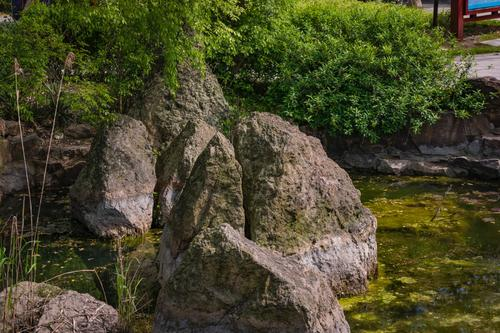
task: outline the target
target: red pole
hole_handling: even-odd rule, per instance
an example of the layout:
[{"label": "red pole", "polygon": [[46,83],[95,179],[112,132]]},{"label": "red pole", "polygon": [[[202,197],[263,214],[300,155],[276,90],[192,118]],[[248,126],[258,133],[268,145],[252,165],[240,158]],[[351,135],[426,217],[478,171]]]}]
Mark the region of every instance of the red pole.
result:
[{"label": "red pole", "polygon": [[456,35],[457,39],[462,40],[464,35],[464,11],[465,7],[464,0],[451,0],[451,31]]}]

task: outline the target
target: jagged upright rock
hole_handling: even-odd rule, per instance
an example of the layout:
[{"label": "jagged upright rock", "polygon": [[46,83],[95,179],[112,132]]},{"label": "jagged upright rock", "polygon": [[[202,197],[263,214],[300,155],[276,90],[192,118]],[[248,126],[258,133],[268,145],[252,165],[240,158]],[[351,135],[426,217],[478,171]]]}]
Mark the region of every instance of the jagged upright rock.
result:
[{"label": "jagged upright rock", "polygon": [[158,180],[157,185],[158,199],[161,210],[161,225],[165,225],[178,198],[184,188],[186,182],[190,175],[195,163],[217,131],[214,127],[201,120],[194,120],[188,122],[178,137],[172,143],[167,150],[163,152],[157,163],[157,172]]},{"label": "jagged upright rock", "polygon": [[245,221],[243,205],[242,182],[242,175],[241,168],[235,158],[232,145],[221,133],[217,133],[210,141],[196,162],[184,189],[172,212],[171,218],[165,226],[160,247],[160,274],[162,281],[166,281],[182,259],[182,253],[188,248],[191,241],[203,229],[226,223],[231,225],[243,235]]},{"label": "jagged upright rock", "polygon": [[109,127],[99,133],[93,143],[88,159],[88,164],[80,174],[76,182],[72,187],[70,192],[72,211],[75,218],[83,223],[92,231],[99,236],[112,237],[118,237],[131,234],[140,234],[145,232],[151,227],[154,201],[153,194],[156,182],[154,157],[147,131],[142,123],[127,116],[120,116],[119,120]]},{"label": "jagged upright rock", "polygon": [[365,290],[368,278],[376,273],[377,263],[376,240],[376,218],[361,204],[359,192],[354,187],[347,173],[326,155],[319,140],[304,134],[296,127],[274,115],[263,113],[257,113],[239,123],[235,131],[234,142],[237,158],[243,169],[243,188],[245,200],[247,236],[258,244],[280,251],[287,255],[293,255],[304,263],[315,266],[327,275],[334,290],[341,294],[352,294]]},{"label": "jagged upright rock", "polygon": [[191,243],[180,265],[159,294],[153,333],[181,332],[202,333],[218,332],[267,333],[324,333],[349,332],[349,327],[335,297],[321,273],[290,258],[284,258],[277,252],[260,247],[227,224],[223,224],[217,227],[204,229]]},{"label": "jagged upright rock", "polygon": [[188,65],[180,65],[178,69],[179,88],[174,94],[167,88],[162,78],[158,76],[153,80],[150,86],[144,93],[144,98],[134,108],[132,115],[137,119],[143,121],[152,137],[156,147],[166,148],[182,130],[185,124],[190,120],[200,119],[215,127],[219,127],[228,115],[229,108],[217,79],[208,67],[204,74]]}]

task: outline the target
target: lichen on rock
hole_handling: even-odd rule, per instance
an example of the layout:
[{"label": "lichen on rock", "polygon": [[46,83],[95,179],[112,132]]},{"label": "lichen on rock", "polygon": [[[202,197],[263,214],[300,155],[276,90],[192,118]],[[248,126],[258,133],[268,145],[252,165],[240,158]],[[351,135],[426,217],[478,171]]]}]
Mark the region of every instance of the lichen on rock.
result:
[{"label": "lichen on rock", "polygon": [[172,215],[165,227],[160,247],[160,268],[162,280],[166,280],[176,266],[175,262],[180,260],[179,256],[189,247],[191,241],[198,233],[204,229],[227,223],[243,234],[244,230],[244,218],[241,168],[236,160],[232,144],[220,133],[216,133],[197,160],[189,177],[182,193],[172,212]]},{"label": "lichen on rock", "polygon": [[237,158],[243,168],[243,188],[245,201],[247,236],[259,244],[302,259],[304,263],[313,265],[329,276],[333,288],[337,293],[346,294],[357,293],[365,290],[369,276],[375,275],[377,264],[375,232],[376,228],[376,220],[369,210],[362,205],[359,192],[354,186],[348,174],[332,160],[328,158],[319,140],[303,133],[295,126],[274,115],[263,113],[256,113],[236,126],[234,133],[234,143]]},{"label": "lichen on rock", "polygon": [[158,160],[156,168],[158,177],[157,188],[159,199],[158,199],[161,210],[161,225],[165,225],[170,217],[172,210],[184,188],[184,187],[199,156],[205,149],[210,141],[216,133],[216,129],[201,120],[194,120],[188,122],[182,131],[162,154]]},{"label": "lichen on rock", "polygon": [[171,143],[180,133],[189,120],[203,120],[212,126],[219,127],[228,115],[229,107],[224,97],[223,91],[216,78],[208,67],[204,73],[187,64],[178,66],[178,74],[179,88],[173,92],[166,86],[160,75],[156,76],[144,93],[144,97],[138,101],[131,112],[132,116],[142,121],[146,126],[152,138],[154,146],[161,150],[168,147]]}]

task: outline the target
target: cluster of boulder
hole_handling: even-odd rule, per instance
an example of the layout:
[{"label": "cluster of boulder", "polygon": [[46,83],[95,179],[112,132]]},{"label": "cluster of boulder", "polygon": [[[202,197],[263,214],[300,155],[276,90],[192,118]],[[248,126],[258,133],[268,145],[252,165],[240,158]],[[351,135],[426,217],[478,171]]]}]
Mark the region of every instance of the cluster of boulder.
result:
[{"label": "cluster of boulder", "polygon": [[[240,122],[233,132],[233,144],[220,133],[204,125],[189,123],[185,129],[200,138],[212,135],[211,140],[192,140],[205,146],[194,163],[179,163],[171,174],[185,177],[175,181],[179,186],[172,204],[171,196],[160,197],[159,205],[167,204],[169,215],[162,215],[165,225],[159,256],[162,290],[159,297],[155,322],[155,332],[179,332],[186,330],[197,332],[344,332],[349,330],[336,299],[336,295],[355,294],[365,290],[368,279],[376,273],[375,218],[360,202],[358,193],[345,172],[326,156],[319,141],[300,132],[298,128],[273,115],[258,113]],[[202,150],[188,145],[178,151],[189,153]]]},{"label": "cluster of boulder", "polygon": [[[295,126],[272,114],[256,113],[239,121],[228,135],[223,134],[221,127],[228,114],[228,106],[214,75],[209,71],[204,75],[189,67],[179,67],[181,87],[174,98],[158,76],[135,109],[95,135],[91,128],[79,125],[56,136],[47,184],[57,186],[73,184],[70,194],[73,215],[98,236],[115,238],[145,233],[153,226],[155,211],[163,230],[157,262],[161,289],[157,301],[153,332],[349,332],[349,327],[336,297],[357,294],[366,290],[368,280],[377,274],[376,218],[361,203],[359,194],[346,172],[328,157],[319,139],[302,132]],[[377,170],[382,173],[475,176],[491,179],[500,179],[500,120],[486,113],[467,121],[445,114],[436,125],[425,128],[422,134],[411,136],[411,147],[399,137],[392,138],[394,145],[368,145],[353,139],[324,144],[348,167]],[[13,327],[41,332],[114,332],[120,328],[117,310],[88,296],[42,284],[22,283],[11,290],[0,293],[0,307],[10,297],[15,300],[7,315],[15,320],[7,323]],[[0,121],[0,196],[22,190],[27,186],[23,156],[19,154],[21,139],[17,123]],[[28,177],[35,185],[41,176],[47,151],[42,144],[49,134],[32,129],[26,132],[23,140],[28,160]],[[7,327],[4,312],[3,327]]]},{"label": "cluster of boulder", "polygon": [[337,296],[355,294],[366,290],[367,280],[377,272],[376,219],[360,202],[360,196],[346,172],[327,156],[319,140],[303,133],[296,127],[274,115],[258,113],[240,121],[228,138],[220,130],[219,124],[227,112],[227,106],[215,78],[209,72],[204,79],[183,71],[188,78],[173,103],[167,91],[153,87],[150,96],[145,96],[145,107],[134,114],[134,118],[124,115],[114,124],[98,134],[92,146],[86,166],[71,189],[72,207],[75,217],[100,236],[113,237],[144,233],[152,226],[155,203],[159,208],[159,222],[164,228],[158,258],[161,290],[158,298],[153,332],[349,332],[349,326],[337,301]]},{"label": "cluster of boulder", "polygon": [[[164,227],[157,262],[161,290],[158,297],[153,332],[349,332],[349,326],[337,301],[338,296],[357,294],[366,290],[368,280],[377,273],[376,218],[361,204],[360,195],[346,172],[327,156],[319,140],[303,133],[295,126],[274,115],[259,112],[241,120],[229,135],[223,134],[221,127],[228,114],[228,106],[215,77],[209,70],[204,76],[190,68],[180,67],[179,72],[182,84],[174,99],[160,78],[156,78],[142,100],[129,116],[123,114],[110,126],[96,133],[85,131],[75,142],[67,133],[57,138],[48,183],[58,185],[57,169],[72,185],[70,192],[72,214],[96,235],[113,238],[146,233],[156,223]],[[13,291],[18,301],[13,313],[19,327],[28,324],[38,332],[113,332],[119,326],[116,311],[86,295],[61,290],[51,286],[22,283]],[[31,130],[25,138],[30,156],[44,157],[41,142],[47,137]],[[0,151],[20,138],[14,123],[2,123],[1,129]],[[0,192],[7,172],[22,161],[19,157],[13,158],[10,148],[0,158],[3,166],[0,176]],[[26,289],[30,290],[30,309],[26,309]],[[75,155],[67,155],[73,143]],[[31,312],[31,318],[24,318],[23,314]],[[88,142],[94,136],[92,147]]]}]

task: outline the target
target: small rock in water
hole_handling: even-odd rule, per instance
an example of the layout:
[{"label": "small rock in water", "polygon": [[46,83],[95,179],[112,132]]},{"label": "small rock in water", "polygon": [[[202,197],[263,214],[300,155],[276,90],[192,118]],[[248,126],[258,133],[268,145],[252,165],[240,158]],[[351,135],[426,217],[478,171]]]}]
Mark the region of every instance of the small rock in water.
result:
[{"label": "small rock in water", "polygon": [[486,223],[495,224],[495,219],[491,217],[484,217],[486,218],[482,218],[482,221]]}]

